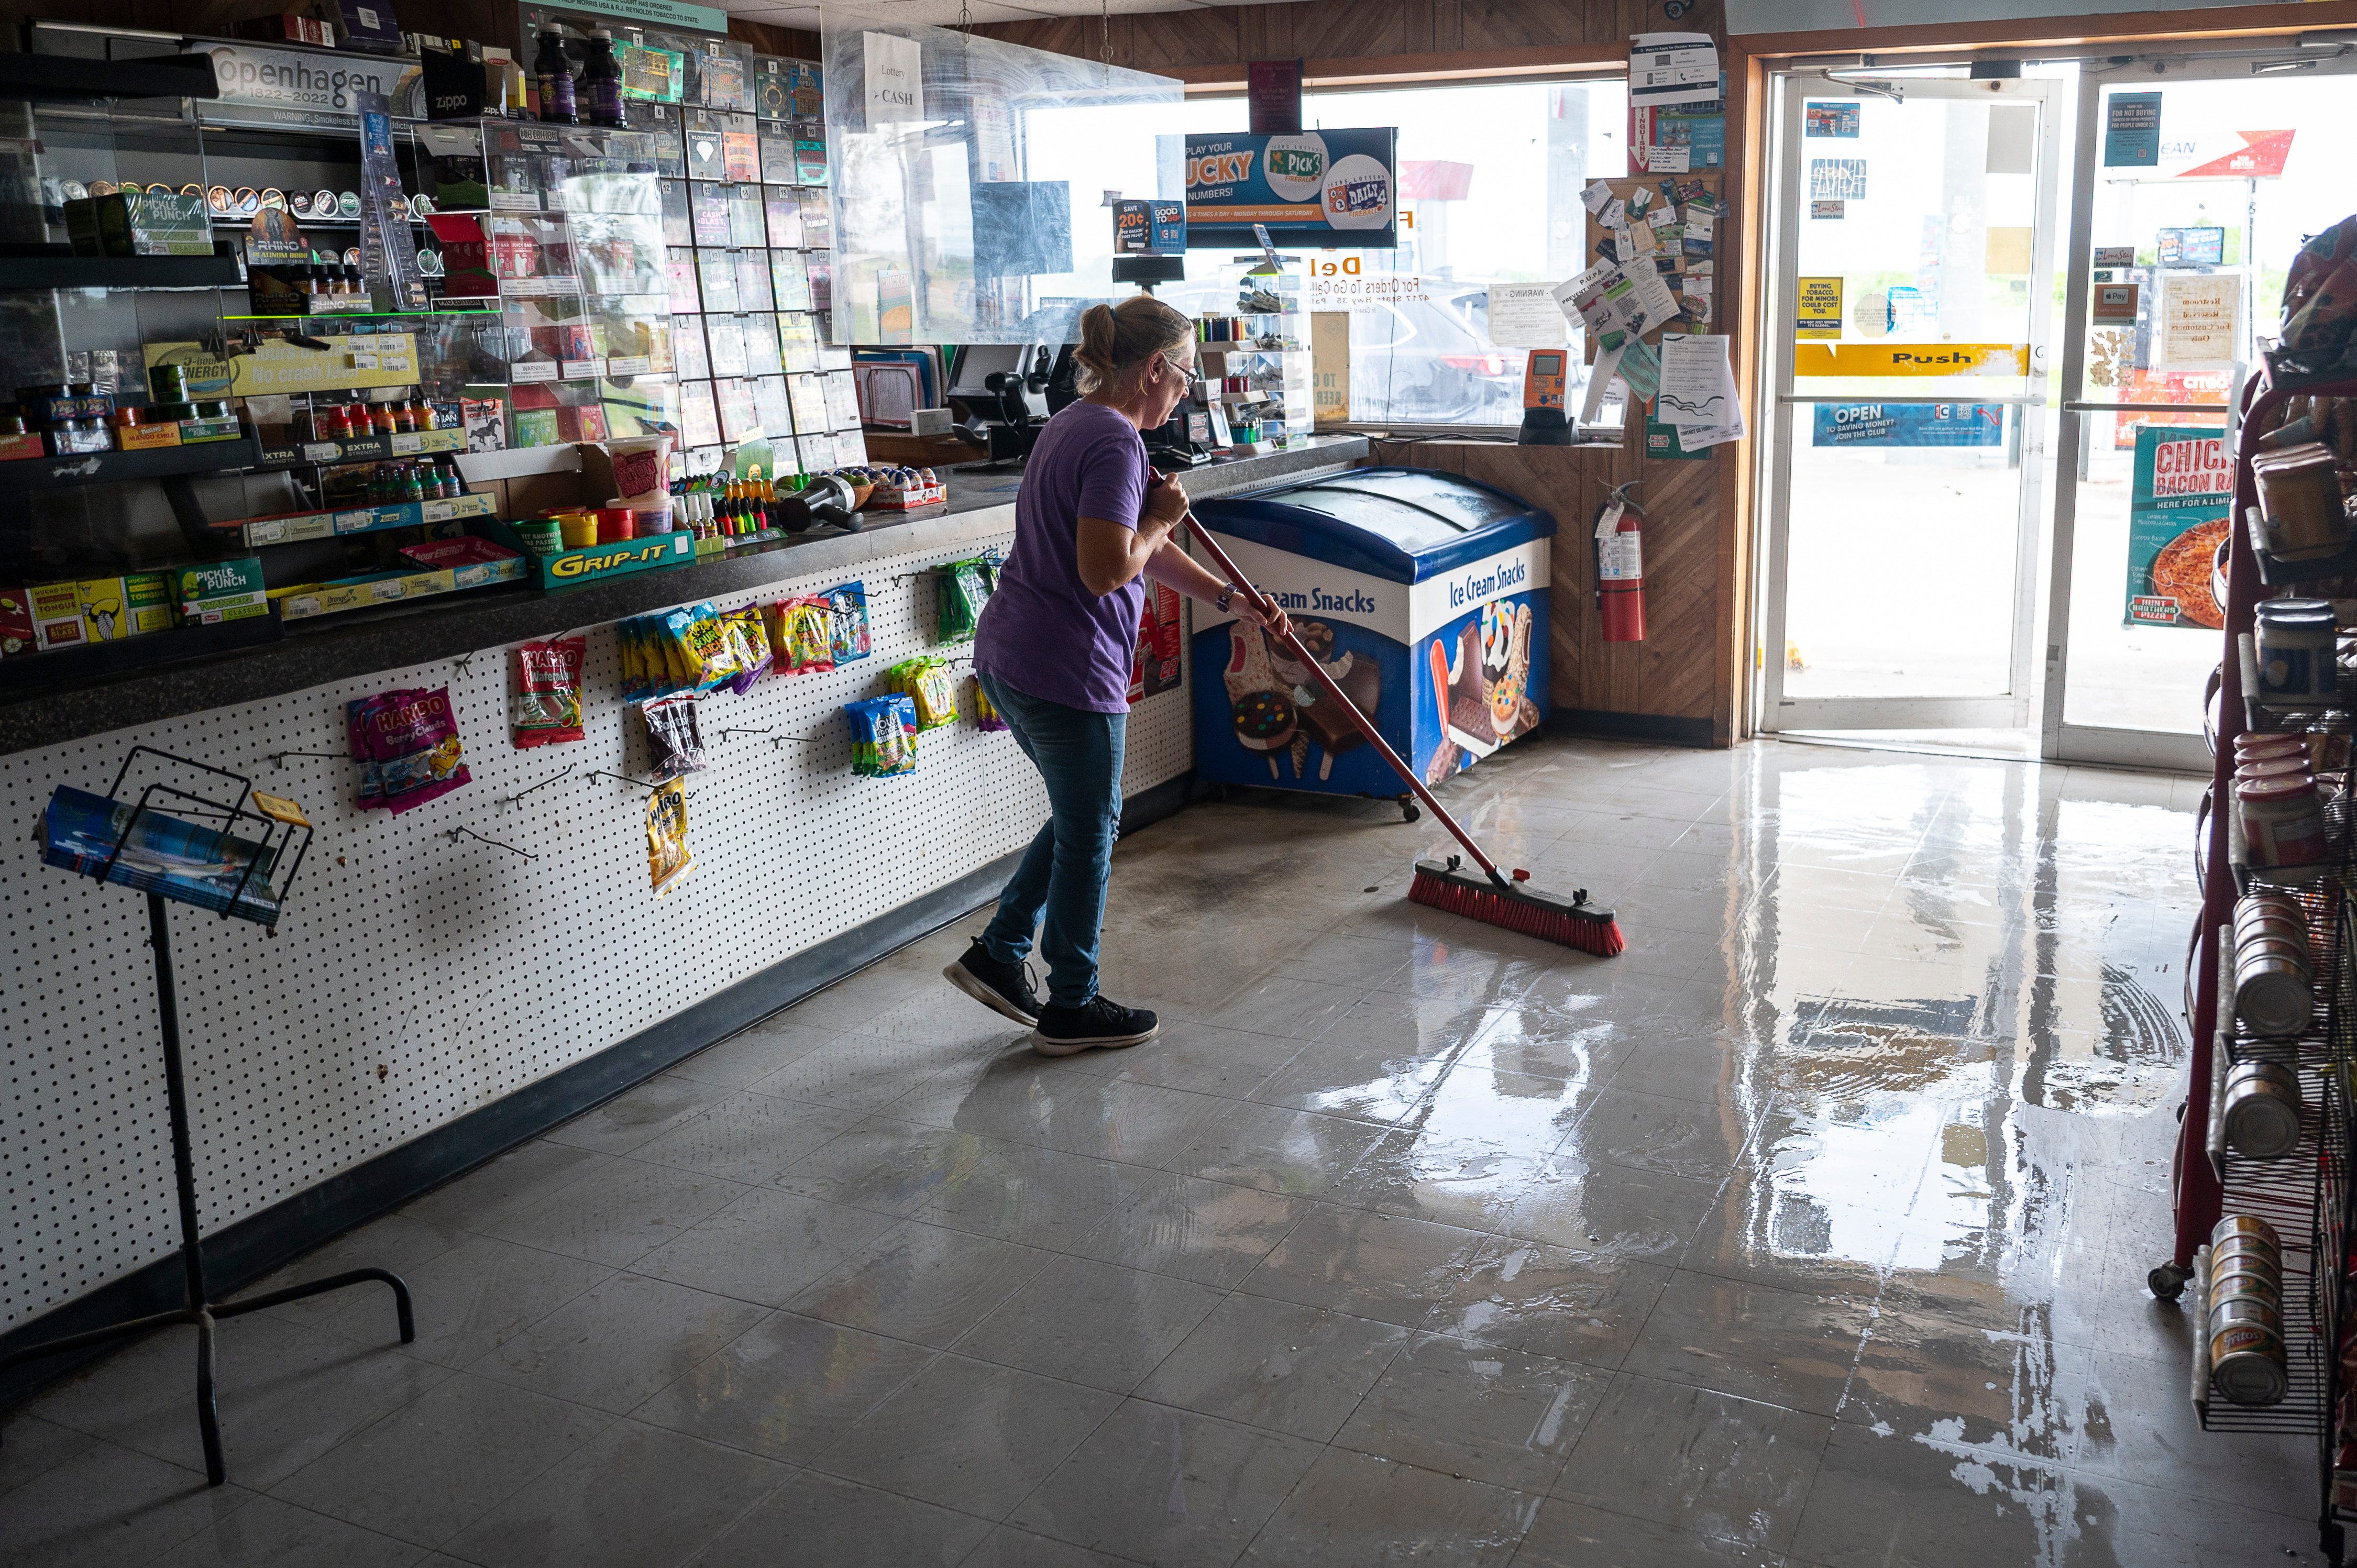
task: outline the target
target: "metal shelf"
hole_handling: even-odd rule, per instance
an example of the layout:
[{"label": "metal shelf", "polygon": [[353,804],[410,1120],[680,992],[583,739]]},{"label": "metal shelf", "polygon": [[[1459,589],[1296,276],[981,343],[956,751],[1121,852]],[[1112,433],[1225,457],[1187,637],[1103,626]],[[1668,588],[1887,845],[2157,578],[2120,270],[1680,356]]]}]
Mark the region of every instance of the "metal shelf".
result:
[{"label": "metal shelf", "polygon": [[[2337,1047],[2343,1029],[2356,1026],[2345,995],[2344,889],[2337,874],[2298,895],[2307,918],[2313,971],[2330,977],[2311,1031],[2300,1039],[2258,1039],[2241,1035],[2234,1021],[2230,929],[2220,930],[2217,1047],[2212,1053],[2207,1149],[2222,1190],[2222,1212],[2258,1217],[2273,1226],[2282,1244],[2281,1323],[2289,1384],[2286,1399],[2271,1406],[2241,1406],[2211,1395],[2207,1344],[2208,1249],[2200,1259],[2194,1322],[2202,1327],[2196,1351],[2194,1400],[2206,1431],[2298,1433],[2324,1445],[2328,1466],[2334,1419],[2338,1303],[2335,1262],[2341,1255],[2335,1219],[2344,1201],[2350,1125],[2339,1067],[2349,1056]],[[2296,1066],[2302,1092],[2300,1142],[2293,1152],[2272,1160],[2236,1154],[2223,1138],[2222,1100],[2230,1064],[2255,1060]]]},{"label": "metal shelf", "polygon": [[2349,731],[2352,727],[2352,709],[2336,703],[2278,703],[2261,702],[2255,694],[2261,687],[2254,635],[2244,631],[2234,639],[2244,699],[2244,732],[2287,734]]},{"label": "metal shelf", "polygon": [[234,439],[137,451],[117,451],[24,459],[0,464],[0,496],[105,483],[253,468],[260,463],[259,446],[251,435]]},{"label": "metal shelf", "polygon": [[2262,582],[2269,586],[2287,586],[2310,581],[2344,577],[2357,568],[2357,539],[2330,556],[2303,559],[2285,559],[2258,548],[2254,541],[2253,551]]},{"label": "metal shelf", "polygon": [[52,695],[66,690],[81,690],[242,652],[280,640],[284,634],[276,615],[267,615],[208,626],[186,627],[0,660],[0,703]]},{"label": "metal shelf", "polygon": [[104,289],[120,290],[221,287],[242,287],[244,282],[234,256],[217,254],[210,256],[124,257],[60,255],[0,257],[0,291],[29,291],[57,289]]},{"label": "metal shelf", "polygon": [[[2345,791],[2330,788],[2337,775],[2326,775],[2319,779],[2319,793],[2324,797],[2321,809],[2327,841],[2327,855],[2323,861],[2291,866],[2255,867],[2248,863],[2247,843],[2238,816],[2230,800],[2212,806],[2227,813],[2229,862],[2238,897],[2261,888],[2306,895],[2348,865],[2351,843],[2351,803]],[[2221,948],[2221,971],[2231,967],[2232,953]]]},{"label": "metal shelf", "polygon": [[135,59],[104,59],[58,54],[0,53],[0,98],[45,102],[76,102],[129,99],[218,99],[219,89],[210,56],[201,54],[156,56]]},{"label": "metal shelf", "polygon": [[[2323,1442],[2332,1423],[2333,1294],[2318,1276],[2319,1218],[2330,1147],[2346,1148],[2347,1119],[2330,1066],[2329,1043],[2319,1039],[2298,1043],[2303,1101],[2301,1139],[2296,1152],[2275,1160],[2253,1160],[2222,1151],[2223,1213],[2259,1217],[2274,1228],[2282,1242],[2280,1316],[2289,1385],[2285,1400],[2268,1406],[2241,1406],[2211,1394],[2207,1337],[2208,1248],[2201,1251],[2192,1322],[2201,1326],[2197,1348],[2197,1409],[2205,1431],[2292,1434]],[[2222,1093],[2222,1071],[2213,1084],[2213,1093]],[[2272,1058],[2281,1060],[2287,1047],[2277,1047]]]},{"label": "metal shelf", "polygon": [[[2335,560],[2281,565],[2256,557],[2247,515],[2255,499],[2251,440],[2291,394],[2357,396],[2347,372],[2312,374],[2280,353],[2270,354],[2266,377],[2245,387],[2235,429],[2236,503],[2229,532],[2230,564],[2219,683],[2238,700],[2219,700],[2212,747],[2211,855],[2201,856],[2203,912],[2188,980],[2206,964],[2216,983],[2188,996],[2193,1026],[2188,1111],[2179,1146],[2179,1178],[2172,1195],[2176,1252],[2147,1276],[2153,1294],[2169,1300],[2192,1273],[2196,1326],[2191,1393],[2206,1429],[2299,1434],[2315,1445],[2319,1542],[2327,1561],[2340,1568],[2350,1512],[2333,1507],[2341,1381],[2340,1343],[2350,1197],[2352,1117],[2350,1072],[2357,1069],[2357,967],[2352,967],[2347,894],[2357,876],[2345,780],[2328,777],[2326,858],[2315,866],[2253,870],[2230,797],[2233,738],[2244,731],[2350,733],[2352,708],[2333,705],[2274,706],[2255,702],[2259,676],[2252,632],[2255,600],[2287,570],[2312,578],[2338,569]],[[2272,1223],[2283,1245],[2281,1318],[2290,1387],[2277,1405],[2254,1409],[2211,1398],[2206,1326],[2208,1235],[2220,1214],[2254,1214]],[[2296,893],[2309,912],[2314,975],[2326,1004],[2322,1027],[2299,1042],[2244,1040],[2233,1025],[2230,918],[2238,897],[2261,885]],[[2220,1101],[2231,1060],[2265,1055],[2297,1060],[2303,1095],[2301,1141],[2292,1155],[2273,1162],[2243,1158],[2223,1146]]]}]

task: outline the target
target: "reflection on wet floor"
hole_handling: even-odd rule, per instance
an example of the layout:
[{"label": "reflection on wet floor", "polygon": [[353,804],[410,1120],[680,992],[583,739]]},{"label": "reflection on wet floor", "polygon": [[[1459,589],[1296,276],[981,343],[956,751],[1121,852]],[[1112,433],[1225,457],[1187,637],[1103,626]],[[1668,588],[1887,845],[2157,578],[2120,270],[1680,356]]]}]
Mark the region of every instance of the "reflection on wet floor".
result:
[{"label": "reflection on wet floor", "polygon": [[[828,991],[351,1239],[351,1255],[396,1244],[421,1291],[423,1387],[387,1375],[373,1323],[265,1312],[224,1327],[229,1357],[307,1349],[347,1434],[298,1444],[248,1380],[228,1380],[233,1467],[270,1493],[220,1520],[175,1504],[188,1560],[265,1561],[238,1538],[393,1541],[476,1564],[694,1562],[834,1562],[1366,1563],[1418,1554],[1462,1563],[2111,1564],[2313,1560],[2314,1456],[2287,1440],[2203,1435],[2185,1398],[2185,1316],[2149,1298],[2142,1275],[2165,1254],[2196,782],[1766,742],[1722,754],[1548,741],[1513,747],[1450,786],[1474,831],[1544,887],[1587,886],[1619,908],[1630,952],[1601,961],[1405,903],[1408,863],[1445,841],[1383,807],[1264,794],[1191,810],[1122,844],[1108,921],[1104,989],[1166,1019],[1151,1046],[1051,1062],[936,980],[971,920]],[[124,1414],[145,1347],[42,1397],[10,1426],[0,1475],[43,1563],[64,1555],[98,1480],[168,1512],[184,1412]],[[452,1423],[477,1441],[529,1429],[531,1452],[450,1487]],[[54,1434],[68,1457],[27,1476],[24,1429]],[[285,1453],[241,1467],[266,1426]]]}]

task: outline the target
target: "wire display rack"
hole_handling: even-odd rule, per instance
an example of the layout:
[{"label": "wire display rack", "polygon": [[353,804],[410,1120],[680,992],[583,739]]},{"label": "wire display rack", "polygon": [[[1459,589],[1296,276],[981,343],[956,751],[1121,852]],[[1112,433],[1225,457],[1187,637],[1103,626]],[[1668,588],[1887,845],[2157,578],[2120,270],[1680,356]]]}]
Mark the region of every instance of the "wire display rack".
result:
[{"label": "wire display rack", "polygon": [[[146,896],[181,1239],[182,1302],[176,1307],[27,1346],[0,1357],[0,1371],[44,1358],[77,1353],[177,1325],[197,1329],[195,1397],[204,1458],[210,1485],[223,1486],[227,1475],[217,1402],[215,1337],[216,1322],[350,1287],[382,1283],[393,1293],[399,1339],[409,1344],[415,1338],[413,1304],[405,1283],[387,1270],[366,1266],[232,1302],[215,1299],[206,1276],[190,1130],[190,1101],[184,1061],[167,900],[262,925],[274,931],[312,837],[312,827],[295,802],[256,792],[249,777],[153,747],[135,745],[126,756],[105,799],[114,838],[103,857],[66,849],[64,860],[44,856],[51,865]],[[158,821],[189,826],[186,819],[220,823],[220,874],[208,875],[190,859],[167,862],[136,835],[151,811]],[[122,800],[126,781],[142,758],[199,786],[187,789],[157,779],[144,784],[134,802]],[[221,800],[227,783],[238,786],[233,800]],[[223,886],[228,869],[239,869],[235,880]]]},{"label": "wire display rack", "polygon": [[[2273,1227],[2281,1243],[2280,1316],[2288,1386],[2282,1401],[2262,1406],[2235,1405],[2212,1388],[2207,1312],[2209,1249],[2196,1252],[2192,1321],[2197,1327],[2191,1393],[2205,1431],[2286,1435],[2311,1444],[2318,1475],[2319,1545],[2329,1563],[2342,1563],[2346,1524],[2357,1521],[2357,1510],[2336,1507],[2335,1462],[2340,1442],[2341,1362],[2351,1160],[2350,1071],[2357,1066],[2357,968],[2352,968],[2350,808],[2346,793],[2335,794],[2326,814],[2332,857],[2288,884],[2244,865],[2239,832],[2230,836],[2237,887],[2289,893],[2305,915],[2316,994],[2309,1026],[2297,1036],[2259,1037],[2240,1024],[2235,1007],[2232,926],[2223,922],[2208,933],[2219,956],[2213,1013],[2219,1023],[2210,1060],[2205,1150],[2223,1215],[2256,1217]],[[2300,1137],[2293,1152],[2270,1159],[2241,1155],[2224,1138],[2225,1079],[2233,1064],[2269,1060],[2296,1068],[2301,1090]]]},{"label": "wire display rack", "polygon": [[2350,1303],[2348,1252],[2352,1197],[2352,1073],[2357,1073],[2357,908],[2352,908],[2345,882],[2332,924],[2335,940],[2326,1035],[2329,1048],[2313,1246],[2319,1324],[2325,1349],[2325,1399],[2319,1431],[2319,1471],[2324,1501],[2320,1544],[2329,1561],[2338,1568],[2344,1557],[2345,1525],[2357,1521],[2357,1508],[2343,1506],[2336,1463],[2342,1438],[2342,1405],[2351,1393],[2343,1375],[2342,1344]]}]

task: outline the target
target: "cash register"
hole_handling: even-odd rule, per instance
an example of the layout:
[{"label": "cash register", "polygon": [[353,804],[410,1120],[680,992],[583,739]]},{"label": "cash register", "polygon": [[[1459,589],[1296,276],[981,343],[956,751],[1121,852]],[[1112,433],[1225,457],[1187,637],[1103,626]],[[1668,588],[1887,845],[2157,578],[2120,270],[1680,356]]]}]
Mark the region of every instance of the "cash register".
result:
[{"label": "cash register", "polygon": [[1078,398],[1072,345],[970,345],[959,349],[951,374],[947,398],[962,414],[952,432],[985,454],[993,466],[1027,458],[1048,418]]}]

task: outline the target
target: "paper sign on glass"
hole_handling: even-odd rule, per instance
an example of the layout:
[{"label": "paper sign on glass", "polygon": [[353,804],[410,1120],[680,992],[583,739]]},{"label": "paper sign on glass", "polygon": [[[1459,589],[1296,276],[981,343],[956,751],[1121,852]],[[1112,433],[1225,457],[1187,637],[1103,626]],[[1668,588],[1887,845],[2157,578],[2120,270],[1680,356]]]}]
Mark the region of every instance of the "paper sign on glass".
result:
[{"label": "paper sign on glass", "polygon": [[2232,367],[2239,356],[2243,279],[2239,274],[2163,274],[2159,280],[2159,342],[2154,368],[2165,371],[2201,371]]},{"label": "paper sign on glass", "polygon": [[920,45],[915,40],[887,33],[869,31],[862,33],[866,118],[869,124],[897,122],[921,122],[924,118]]},{"label": "paper sign on glass", "polygon": [[2157,166],[2159,160],[2159,131],[2163,93],[2157,91],[2129,92],[2115,91],[2106,99],[2103,163],[2107,167]]},{"label": "paper sign on glass", "polygon": [[1795,338],[1816,339],[1838,339],[1842,334],[1844,279],[1836,276],[1799,277],[1795,323]]},{"label": "paper sign on glass", "polygon": [[1720,97],[1718,59],[1710,36],[1703,33],[1652,33],[1636,35],[1631,40],[1628,87],[1630,102],[1636,106],[1652,106],[1718,101]]},{"label": "paper sign on glass", "polygon": [[1489,286],[1487,301],[1488,337],[1491,346],[1501,349],[1559,349],[1566,340],[1565,316],[1557,305],[1553,285],[1542,284],[1498,284]]},{"label": "paper sign on glass", "polygon": [[1813,201],[1866,199],[1867,162],[1863,159],[1811,158],[1808,163],[1809,199]]},{"label": "paper sign on glass", "polygon": [[1804,103],[1804,137],[1857,138],[1859,134],[1859,105],[1855,102],[1808,102]]},{"label": "paper sign on glass", "polygon": [[1664,333],[1661,340],[1662,370],[1656,417],[1680,425],[1714,425],[1724,422],[1728,401],[1726,390],[1728,340],[1723,336]]}]

